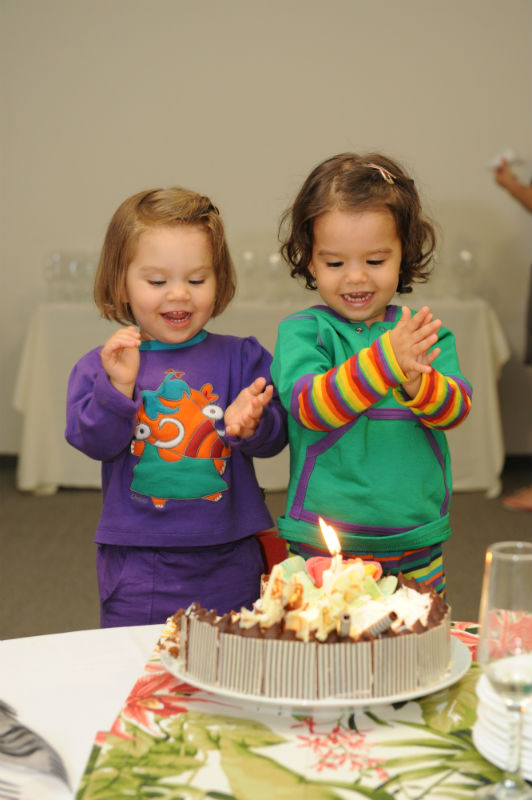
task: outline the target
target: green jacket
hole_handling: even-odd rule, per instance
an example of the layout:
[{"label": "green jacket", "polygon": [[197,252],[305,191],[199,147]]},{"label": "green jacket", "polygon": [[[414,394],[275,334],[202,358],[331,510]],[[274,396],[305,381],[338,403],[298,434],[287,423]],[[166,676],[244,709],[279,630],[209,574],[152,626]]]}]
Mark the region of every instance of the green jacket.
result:
[{"label": "green jacket", "polygon": [[271,370],[272,379],[289,414],[290,477],[285,515],[278,518],[279,533],[286,539],[320,547],[324,546],[318,524],[319,515],[335,528],[345,553],[389,553],[428,546],[445,540],[450,536],[449,507],[452,485],[450,458],[444,429],[459,424],[469,411],[471,387],[460,372],[453,334],[443,327],[439,332],[440,355],[434,360],[431,380],[424,376],[421,390],[413,401],[401,391],[400,382],[404,377],[386,335],[399,319],[400,308],[389,305],[385,320],[368,326],[344,319],[326,306],[318,306],[288,316],[281,324]]}]

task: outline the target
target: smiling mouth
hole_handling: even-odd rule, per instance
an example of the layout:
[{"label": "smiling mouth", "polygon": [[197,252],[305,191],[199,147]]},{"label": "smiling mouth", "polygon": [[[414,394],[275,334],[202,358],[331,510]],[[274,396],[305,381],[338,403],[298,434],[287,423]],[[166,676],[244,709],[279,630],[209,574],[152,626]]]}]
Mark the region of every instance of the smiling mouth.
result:
[{"label": "smiling mouth", "polygon": [[191,316],[191,312],[180,311],[182,312],[168,312],[161,314],[164,319],[173,324],[178,324],[183,323],[189,320]]},{"label": "smiling mouth", "polygon": [[361,305],[366,303],[370,301],[373,296],[372,292],[356,293],[343,294],[342,297],[347,304],[356,305]]}]

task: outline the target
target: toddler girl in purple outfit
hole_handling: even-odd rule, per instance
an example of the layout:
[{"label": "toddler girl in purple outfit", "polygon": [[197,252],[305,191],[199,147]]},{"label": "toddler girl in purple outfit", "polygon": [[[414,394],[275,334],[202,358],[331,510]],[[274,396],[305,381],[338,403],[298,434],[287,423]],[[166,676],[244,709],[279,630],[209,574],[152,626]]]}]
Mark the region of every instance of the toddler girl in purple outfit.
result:
[{"label": "toddler girl in purple outfit", "polygon": [[234,271],[220,214],[209,198],[179,187],[139,192],[122,203],[109,223],[95,280],[95,302],[104,317],[124,325],[76,364],[68,382],[66,438],[73,446],[102,463],[103,506],[95,537],[102,627],[158,623],[195,600],[221,613],[249,605],[258,597],[263,560],[255,534],[273,525],[253,469],[253,458],[274,456],[286,445],[286,415],[270,382],[271,356],[254,337],[243,338],[211,334],[205,328],[210,318],[223,312],[235,293]]}]

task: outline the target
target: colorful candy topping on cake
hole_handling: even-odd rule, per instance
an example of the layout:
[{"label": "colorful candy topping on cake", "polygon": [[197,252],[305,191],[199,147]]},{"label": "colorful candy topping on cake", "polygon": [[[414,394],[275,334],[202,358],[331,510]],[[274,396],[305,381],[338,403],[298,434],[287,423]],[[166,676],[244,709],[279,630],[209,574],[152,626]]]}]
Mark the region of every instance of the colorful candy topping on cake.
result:
[{"label": "colorful candy topping on cake", "polygon": [[262,632],[281,623],[284,631],[293,631],[296,638],[306,642],[312,639],[322,642],[327,641],[331,633],[336,633],[340,638],[349,637],[353,642],[369,636],[377,637],[388,631],[392,635],[407,631],[424,630],[444,615],[445,605],[432,590],[425,589],[412,582],[390,576],[382,577],[382,570],[378,562],[366,562],[360,559],[310,559],[306,561],[299,556],[293,556],[273,567],[264,591],[251,610],[242,608],[238,622],[241,628],[250,629],[258,626]]}]

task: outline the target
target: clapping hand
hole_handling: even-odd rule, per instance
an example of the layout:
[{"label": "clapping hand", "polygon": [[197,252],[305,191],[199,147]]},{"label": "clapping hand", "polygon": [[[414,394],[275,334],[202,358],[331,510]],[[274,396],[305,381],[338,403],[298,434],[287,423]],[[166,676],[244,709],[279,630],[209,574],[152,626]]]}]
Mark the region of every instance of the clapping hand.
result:
[{"label": "clapping hand", "polygon": [[109,376],[111,382],[114,387],[128,397],[132,397],[135,383],[140,363],[140,355],[139,348],[141,341],[141,336],[134,326],[118,329],[107,341],[104,345],[100,355],[103,367]]},{"label": "clapping hand", "polygon": [[242,390],[231,405],[226,409],[224,417],[226,435],[235,436],[245,439],[251,437],[258,425],[264,408],[270,401],[273,395],[273,388],[272,384],[266,385],[266,378],[259,377],[248,387]]},{"label": "clapping hand", "polygon": [[408,376],[408,380],[402,383],[402,387],[410,397],[414,397],[419,389],[422,373],[431,373],[431,363],[440,353],[440,348],[434,348],[429,354],[429,350],[438,340],[437,333],[442,324],[440,319],[435,320],[428,306],[423,307],[413,315],[410,309],[404,306],[398,323],[390,333],[390,340],[397,360],[404,373]]}]

